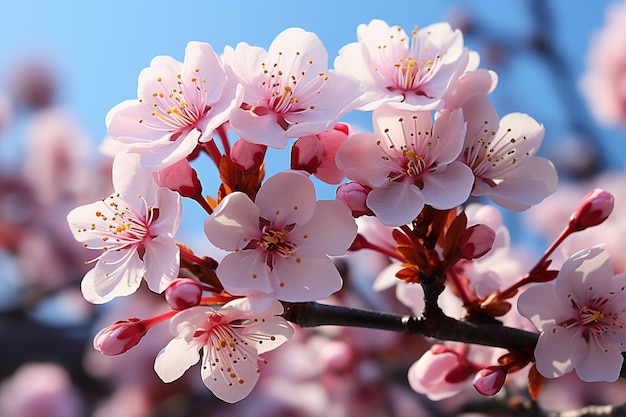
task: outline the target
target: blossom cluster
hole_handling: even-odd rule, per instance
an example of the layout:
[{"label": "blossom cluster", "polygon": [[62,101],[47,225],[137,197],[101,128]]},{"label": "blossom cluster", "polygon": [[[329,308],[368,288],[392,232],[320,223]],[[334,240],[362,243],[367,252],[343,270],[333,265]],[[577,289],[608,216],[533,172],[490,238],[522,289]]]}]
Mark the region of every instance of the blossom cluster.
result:
[{"label": "blossom cluster", "polygon": [[[112,167],[113,193],[99,201],[73,209],[66,218],[75,239],[98,254],[86,263],[96,264],[83,278],[81,289],[86,300],[98,304],[135,293],[144,281],[150,291],[163,295],[172,309],[152,318],[119,321],[101,331],[94,339],[94,348],[112,356],[134,347],[152,326],[167,320],[173,338],[158,354],[153,368],[164,382],[173,382],[199,361],[203,383],[225,402],[237,402],[250,394],[267,362],[262,355],[286,343],[295,334],[287,313],[294,304],[333,299],[344,283],[335,259],[365,250],[382,253],[389,263],[374,284],[378,290],[395,286],[397,298],[425,320],[442,319],[439,313],[480,322],[499,320],[510,326],[531,328],[530,320],[541,333],[535,353],[438,345],[425,352],[407,373],[412,388],[437,400],[456,394],[470,380],[478,392],[489,396],[500,390],[507,376],[533,362],[542,377],[558,377],[574,369],[583,380],[616,380],[623,350],[624,278],[614,277],[605,251],[598,247],[573,255],[556,275],[546,257],[524,276],[522,264],[507,259],[509,237],[498,210],[490,205],[468,205],[470,198],[486,199],[505,209],[520,212],[540,203],[557,189],[557,172],[550,160],[536,156],[544,136],[543,126],[525,113],[498,114],[488,95],[498,86],[495,72],[480,68],[478,54],[464,46],[463,33],[442,22],[407,32],[378,19],[357,27],[357,41],[342,47],[330,70],[328,52],[315,34],[296,27],[281,32],[267,49],[242,42],[218,55],[208,43],[189,42],[182,62],[159,55],[139,74],[137,98],[121,102],[106,117],[109,137],[102,150],[115,158]],[[206,212],[203,227],[208,243],[226,252],[220,260],[198,255],[175,238],[183,215],[181,198],[195,200]],[[562,238],[605,220],[612,207],[611,197],[599,190],[586,199],[569,224]],[[205,157],[216,166],[221,185],[212,196],[203,194],[202,182],[194,167],[205,162]],[[279,173],[265,177],[266,149],[289,150],[288,162]],[[341,119],[351,111],[371,111],[373,131],[358,132]],[[337,187],[335,200],[318,200],[314,178]],[[519,297],[519,315],[510,305],[523,285],[538,283]],[[431,288],[437,288],[437,310],[432,307]]]}]

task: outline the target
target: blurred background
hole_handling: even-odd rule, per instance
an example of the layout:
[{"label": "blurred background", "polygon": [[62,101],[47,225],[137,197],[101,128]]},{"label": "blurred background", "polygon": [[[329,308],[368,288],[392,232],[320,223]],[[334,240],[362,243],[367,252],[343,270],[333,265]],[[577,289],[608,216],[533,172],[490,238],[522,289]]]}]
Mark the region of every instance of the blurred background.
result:
[{"label": "blurred background", "polygon": [[[408,30],[445,20],[464,32],[466,45],[481,55],[481,67],[496,70],[500,82],[491,97],[500,114],[524,111],[546,126],[546,135],[540,154],[553,160],[561,178],[560,192],[524,215],[503,212],[515,246],[523,256],[540,254],[546,241],[558,233],[581,195],[600,185],[617,195],[616,213],[609,226],[585,237],[585,244],[603,241],[619,256],[626,234],[624,186],[626,106],[626,15],[624,3],[607,0],[510,0],[432,1],[420,0],[370,1],[260,2],[160,1],[45,2],[24,0],[5,3],[0,18],[0,416],[112,417],[241,415],[270,416],[368,416],[453,415],[461,401],[435,405],[406,388],[406,367],[416,359],[409,354],[422,342],[390,334],[371,340],[372,333],[348,330],[358,345],[337,343],[339,329],[321,329],[312,334],[297,333],[298,341],[274,359],[271,382],[232,409],[217,401],[202,385],[197,371],[175,384],[163,385],[151,369],[155,355],[167,341],[167,328],[153,330],[140,349],[111,359],[94,352],[90,340],[99,329],[117,320],[133,316],[144,317],[163,311],[160,298],[147,295],[96,307],[83,301],[79,287],[89,257],[70,235],[65,218],[70,209],[106,196],[110,191],[110,161],[97,151],[106,134],[105,115],[122,100],[136,98],[138,73],[157,55],[169,55],[181,61],[188,41],[209,42],[218,53],[242,41],[267,48],[276,35],[292,25],[317,33],[329,52],[329,67],[341,46],[356,41],[356,26],[376,18]],[[210,250],[201,230],[202,212],[192,205],[184,207],[184,223],[178,238],[202,254]],[[371,114],[350,114],[345,120],[360,129],[369,129]],[[286,150],[268,161],[270,172],[289,168]],[[613,401],[609,390],[583,399],[579,401]],[[219,182],[203,176],[205,193],[214,194]],[[320,197],[332,198],[334,189],[320,189]],[[626,271],[626,260],[617,260],[615,270]],[[394,308],[382,300],[378,308]]]}]

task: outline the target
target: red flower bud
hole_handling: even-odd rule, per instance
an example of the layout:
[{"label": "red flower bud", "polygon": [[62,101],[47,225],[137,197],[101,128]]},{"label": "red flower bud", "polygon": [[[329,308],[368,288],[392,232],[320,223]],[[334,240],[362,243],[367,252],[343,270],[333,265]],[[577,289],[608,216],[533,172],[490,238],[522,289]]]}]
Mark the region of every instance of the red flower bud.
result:
[{"label": "red flower bud", "polygon": [[591,191],[582,199],[577,208],[570,218],[570,227],[575,231],[580,231],[590,227],[598,225],[604,222],[608,217],[612,211],[614,206],[614,198],[612,194],[605,190],[597,188]]},{"label": "red flower bud", "polygon": [[461,237],[458,244],[461,255],[464,259],[474,259],[482,257],[492,249],[496,235],[493,229],[484,224],[477,224],[468,228]]},{"label": "red flower bud", "polygon": [[184,159],[158,172],[157,177],[157,182],[160,186],[165,187],[177,192],[184,197],[193,197],[201,194],[202,188],[196,172],[191,166],[187,160]]},{"label": "red flower bud", "polygon": [[234,164],[242,171],[247,172],[258,170],[263,162],[267,148],[266,146],[249,142],[244,139],[239,139],[232,144],[230,151],[230,157]]},{"label": "red flower bud", "polygon": [[127,351],[134,346],[138,344],[141,339],[146,333],[148,329],[144,324],[142,320],[135,318],[131,318],[125,321],[121,320],[114,323],[110,326],[103,329],[94,337],[93,344],[94,348],[105,355],[110,356],[118,355]]},{"label": "red flower bud", "polygon": [[172,282],[165,291],[165,296],[166,300],[173,309],[177,310],[181,310],[198,305],[201,301],[203,289],[200,283],[190,278],[179,278]]},{"label": "red flower bud", "polygon": [[304,170],[310,174],[314,174],[322,161],[323,155],[323,148],[319,139],[315,136],[304,136],[295,141],[291,149],[291,169],[298,170]]},{"label": "red flower bud", "polygon": [[506,378],[507,372],[505,368],[501,366],[491,366],[481,370],[475,374],[473,381],[473,385],[478,393],[487,396],[492,396],[498,393],[504,384]]}]

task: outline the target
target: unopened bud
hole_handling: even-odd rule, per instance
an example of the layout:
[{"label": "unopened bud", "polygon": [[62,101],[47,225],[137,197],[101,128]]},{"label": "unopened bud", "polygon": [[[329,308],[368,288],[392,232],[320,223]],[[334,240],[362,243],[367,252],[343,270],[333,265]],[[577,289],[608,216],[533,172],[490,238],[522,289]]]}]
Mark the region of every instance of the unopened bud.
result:
[{"label": "unopened bud", "polygon": [[247,172],[258,170],[263,162],[267,148],[266,146],[249,142],[244,139],[239,139],[232,144],[230,151],[230,157],[234,164],[242,171]]},{"label": "unopened bud", "polygon": [[458,244],[461,255],[464,259],[474,259],[482,257],[492,249],[496,235],[493,229],[484,224],[476,224],[466,229],[464,233],[461,237]]},{"label": "unopened bud", "polygon": [[319,139],[315,136],[304,136],[295,141],[291,149],[291,169],[298,170],[303,170],[313,175],[322,162],[323,152],[323,148]]},{"label": "unopened bud", "polygon": [[323,149],[323,155],[321,163],[317,168],[314,174],[317,178],[329,184],[338,184],[342,182],[345,177],[344,172],[337,166],[336,159],[336,155],[339,148],[355,131],[351,126],[343,123],[337,123],[332,130],[319,133],[316,137],[319,139]]},{"label": "unopened bud", "polygon": [[118,355],[127,351],[131,348],[138,344],[141,339],[146,333],[148,329],[140,319],[135,318],[131,318],[125,321],[118,321],[103,329],[94,337],[93,344],[94,348],[105,355],[110,356]]},{"label": "unopened bud", "polygon": [[346,205],[351,211],[354,217],[371,214],[371,210],[367,207],[366,202],[367,196],[372,189],[368,187],[355,182],[349,182],[340,185],[337,189],[336,194],[336,199]]},{"label": "unopened bud", "polygon": [[478,393],[487,396],[492,396],[498,393],[504,384],[506,378],[507,372],[505,368],[501,366],[491,366],[481,370],[475,374],[473,381],[473,385]]},{"label": "unopened bud", "polygon": [[190,278],[179,278],[172,282],[165,291],[165,296],[166,300],[173,309],[177,310],[181,310],[198,305],[201,301],[203,289],[200,283]]},{"label": "unopened bud", "polygon": [[575,231],[580,231],[590,227],[598,225],[604,222],[608,217],[612,211],[614,206],[614,198],[612,194],[605,190],[597,188],[591,191],[582,199],[577,208],[570,218],[570,227]]},{"label": "unopened bud", "polygon": [[160,186],[165,187],[177,192],[184,197],[193,197],[201,194],[202,190],[201,184],[198,178],[196,171],[192,168],[187,159],[184,159],[158,172],[157,177],[157,182]]}]

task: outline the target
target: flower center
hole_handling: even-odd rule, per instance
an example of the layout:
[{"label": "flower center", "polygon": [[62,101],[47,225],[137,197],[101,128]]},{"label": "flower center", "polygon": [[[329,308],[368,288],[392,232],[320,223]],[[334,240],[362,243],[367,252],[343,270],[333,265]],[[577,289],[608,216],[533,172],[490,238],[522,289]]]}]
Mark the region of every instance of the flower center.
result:
[{"label": "flower center", "polygon": [[581,306],[574,301],[570,299],[572,306],[576,313],[575,317],[559,323],[558,325],[564,328],[568,328],[576,326],[580,326],[582,331],[582,335],[585,341],[589,342],[590,338],[597,338],[610,331],[616,335],[616,329],[620,329],[625,326],[621,323],[619,313],[610,309],[610,298],[602,297],[592,298],[586,305]]},{"label": "flower center", "polygon": [[[207,80],[199,78],[199,74],[183,82],[181,74],[178,74],[177,88],[169,89],[162,83],[162,78],[158,76],[157,81],[162,85],[162,90],[152,92],[152,98],[153,116],[158,119],[158,123],[149,126],[155,129],[163,130],[163,124],[174,130],[178,130],[195,126],[210,110],[210,106],[206,105],[207,95],[207,91],[204,85]],[[144,120],[140,120],[139,123],[148,123]],[[195,72],[199,73],[200,69],[196,69]]]},{"label": "flower center", "polygon": [[[312,76],[308,74],[309,68],[313,63],[312,59],[302,63],[302,56],[300,52],[296,52],[292,60],[285,60],[283,53],[279,51],[277,60],[274,64],[261,63],[265,79],[261,84],[264,90],[265,104],[273,112],[279,114],[296,114],[315,109],[314,103],[317,99],[328,77],[323,71]],[[296,120],[290,120],[282,123],[295,124]]]},{"label": "flower center", "polygon": [[285,236],[286,232],[273,230],[265,226],[262,231],[263,233],[261,241],[258,244],[262,249],[270,253],[279,255],[285,257],[289,256],[291,252],[295,247],[293,243],[286,241]]},{"label": "flower center", "polygon": [[[149,230],[150,224],[158,217],[159,209],[150,207],[142,196],[137,197],[141,202],[145,210],[144,214],[140,213],[117,194],[113,194],[103,201],[109,212],[96,211],[94,214],[98,220],[91,225],[90,229],[81,229],[80,232],[86,232],[89,230],[92,235],[101,237],[102,245],[84,244],[83,246],[90,249],[100,249],[105,251],[114,251],[131,248],[140,245],[149,235]],[[89,264],[102,256],[88,262]]]}]

